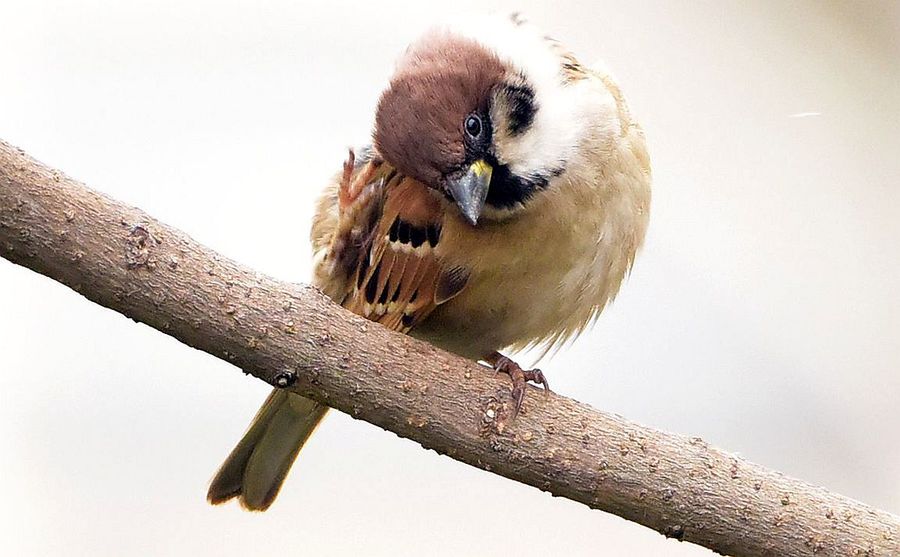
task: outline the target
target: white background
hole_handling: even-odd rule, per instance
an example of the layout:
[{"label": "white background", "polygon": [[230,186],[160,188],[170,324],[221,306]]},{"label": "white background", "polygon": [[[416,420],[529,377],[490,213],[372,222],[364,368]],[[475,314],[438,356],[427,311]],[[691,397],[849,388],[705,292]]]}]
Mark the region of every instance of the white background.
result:
[{"label": "white background", "polygon": [[[556,391],[649,425],[704,438],[745,457],[896,513],[900,512],[900,66],[900,9],[896,2],[497,2],[454,1],[439,8],[423,2],[309,5],[298,2],[0,2],[0,137],[101,191],[142,208],[231,257],[281,279],[305,281],[310,271],[307,238],[313,198],[352,145],[366,140],[374,104],[397,55],[411,38],[444,12],[519,9],[588,61],[603,59],[619,79],[650,140],[655,187],[649,240],[630,281],[595,329],[543,365]],[[270,555],[281,549],[297,555],[711,555],[622,520],[443,458],[362,422],[334,412],[311,440],[275,506],[264,515],[205,505],[206,482],[242,432],[269,388],[219,360],[89,302],[50,280],[0,259],[0,555]]]}]

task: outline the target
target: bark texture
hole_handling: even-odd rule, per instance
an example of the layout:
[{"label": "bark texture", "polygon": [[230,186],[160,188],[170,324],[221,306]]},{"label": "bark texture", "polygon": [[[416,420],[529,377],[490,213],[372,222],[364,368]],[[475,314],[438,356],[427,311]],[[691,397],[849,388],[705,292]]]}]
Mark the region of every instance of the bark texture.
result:
[{"label": "bark texture", "polygon": [[0,141],[0,256],[62,282],[89,299],[220,358],[269,383],[307,396],[458,460],[645,525],[665,535],[737,556],[781,555],[900,556],[900,518],[777,473],[710,446],[702,440],[652,430],[556,394],[546,397],[530,389],[523,412],[513,424],[508,421],[511,405],[508,380],[488,372],[483,367],[367,321],[338,307],[312,287],[280,282],[231,261],[138,210],[111,199],[31,159],[22,151]]}]

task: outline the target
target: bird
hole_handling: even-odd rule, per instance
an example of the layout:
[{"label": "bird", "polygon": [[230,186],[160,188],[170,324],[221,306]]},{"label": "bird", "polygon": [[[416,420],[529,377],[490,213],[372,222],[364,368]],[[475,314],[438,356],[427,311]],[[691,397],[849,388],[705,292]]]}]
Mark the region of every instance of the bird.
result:
[{"label": "bird", "polygon": [[[555,350],[586,330],[616,295],[646,237],[651,193],[651,169],[644,132],[632,115],[618,85],[606,70],[582,65],[567,48],[518,14],[508,17],[434,26],[423,33],[400,57],[375,110],[370,145],[350,153],[344,165],[325,188],[317,202],[310,235],[313,253],[313,284],[345,308],[400,333],[407,334],[510,375],[513,419],[523,406],[527,382],[550,386],[539,369],[524,369],[500,351]],[[267,398],[245,434],[212,479],[207,500],[215,505],[236,498],[247,510],[264,511],[273,503],[300,450],[329,409],[323,404],[277,388]]]}]

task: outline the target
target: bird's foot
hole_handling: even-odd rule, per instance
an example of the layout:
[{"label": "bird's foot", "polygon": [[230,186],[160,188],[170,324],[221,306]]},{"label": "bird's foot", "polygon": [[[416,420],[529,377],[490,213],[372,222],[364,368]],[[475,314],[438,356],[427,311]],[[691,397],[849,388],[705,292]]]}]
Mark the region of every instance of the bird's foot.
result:
[{"label": "bird's foot", "polygon": [[347,209],[357,201],[366,186],[370,184],[373,173],[376,166],[370,163],[354,176],[354,172],[357,167],[357,159],[355,153],[352,148],[348,150],[348,157],[343,166],[343,170],[340,181],[338,191],[339,208],[342,212]]},{"label": "bird's foot", "polygon": [[526,390],[526,384],[529,382],[542,385],[546,395],[550,393],[549,385],[544,375],[540,369],[523,370],[516,362],[498,352],[496,352],[485,359],[494,369],[498,373],[504,373],[510,376],[513,385],[512,394],[514,405],[511,418],[515,419],[522,407]]},{"label": "bird's foot", "polygon": [[352,175],[355,164],[355,154],[352,148],[348,150],[348,159],[344,162],[342,175],[338,191],[339,203],[339,208],[344,209],[350,205],[355,198],[355,193],[351,191],[352,185]]}]

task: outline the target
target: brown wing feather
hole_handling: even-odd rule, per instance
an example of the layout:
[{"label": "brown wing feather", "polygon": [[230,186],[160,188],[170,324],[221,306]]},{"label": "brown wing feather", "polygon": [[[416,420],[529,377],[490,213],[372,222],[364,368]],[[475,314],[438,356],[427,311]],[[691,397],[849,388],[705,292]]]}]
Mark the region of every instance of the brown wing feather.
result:
[{"label": "brown wing feather", "polygon": [[388,163],[375,159],[357,165],[351,152],[338,193],[339,216],[327,258],[333,263],[328,273],[341,275],[342,292],[331,292],[332,297],[351,311],[398,331],[405,333],[429,315],[439,303],[447,301],[464,287],[468,273],[458,267],[447,268],[437,255],[443,216],[441,201],[425,186],[416,180],[399,174]]}]

